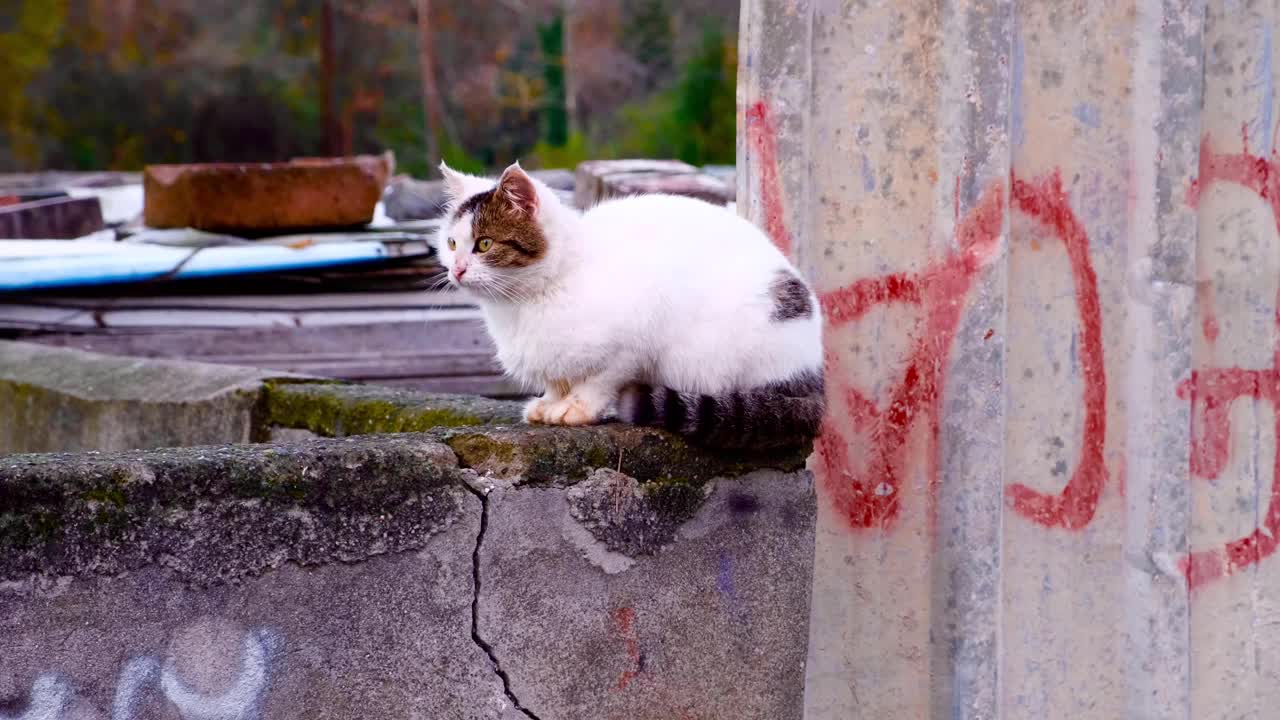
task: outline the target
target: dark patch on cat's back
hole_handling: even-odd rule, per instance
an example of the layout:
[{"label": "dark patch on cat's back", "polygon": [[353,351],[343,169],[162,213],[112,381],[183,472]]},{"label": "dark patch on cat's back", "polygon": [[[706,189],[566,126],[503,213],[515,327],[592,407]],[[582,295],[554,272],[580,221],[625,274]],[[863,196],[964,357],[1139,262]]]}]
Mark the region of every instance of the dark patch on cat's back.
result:
[{"label": "dark patch on cat's back", "polygon": [[813,310],[809,289],[801,280],[788,270],[783,269],[778,271],[769,288],[774,307],[770,320],[778,322],[811,317]]}]

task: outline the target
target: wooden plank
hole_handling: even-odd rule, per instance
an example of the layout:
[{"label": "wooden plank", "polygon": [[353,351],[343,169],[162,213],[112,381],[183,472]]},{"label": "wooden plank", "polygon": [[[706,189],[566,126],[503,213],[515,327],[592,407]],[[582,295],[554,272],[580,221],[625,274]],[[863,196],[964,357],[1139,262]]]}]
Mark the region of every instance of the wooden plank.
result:
[{"label": "wooden plank", "polygon": [[480,319],[479,310],[467,307],[408,309],[378,309],[348,312],[320,311],[295,312],[266,310],[141,309],[84,309],[0,304],[0,328],[12,328],[50,332],[65,332],[110,329],[165,329],[275,327],[321,327],[325,326],[409,322],[427,323],[455,319]]},{"label": "wooden plank", "polygon": [[264,355],[221,355],[198,358],[203,361],[257,368],[263,368],[304,374],[364,381],[382,379],[501,374],[501,369],[491,353],[424,353],[408,354],[402,353],[388,357],[371,355],[312,358],[306,356],[274,354]]},{"label": "wooden plank", "polygon": [[458,352],[492,352],[492,346],[480,319],[474,316],[437,320],[428,323],[402,322],[361,325],[337,325],[301,328],[290,326],[272,328],[196,329],[187,331],[92,333],[53,333],[27,336],[27,341],[114,354],[147,357],[184,357],[198,360],[222,356],[247,356],[256,353],[290,354],[320,356],[409,351]]},{"label": "wooden plank", "polygon": [[117,310],[144,308],[224,310],[270,310],[292,312],[382,309],[429,309],[449,307],[475,307],[474,303],[455,290],[434,291],[336,293],[277,295],[263,295],[121,296],[99,297],[55,296],[23,296],[3,304],[43,306],[63,308],[100,309],[106,308]]},{"label": "wooden plank", "polygon": [[442,323],[400,323],[366,326],[333,326],[317,328],[258,328],[102,334],[45,334],[23,338],[30,342],[135,357],[173,358],[271,369],[362,382],[442,392],[457,392],[502,396],[523,395],[515,385],[503,377],[494,358],[493,347],[478,318]]}]

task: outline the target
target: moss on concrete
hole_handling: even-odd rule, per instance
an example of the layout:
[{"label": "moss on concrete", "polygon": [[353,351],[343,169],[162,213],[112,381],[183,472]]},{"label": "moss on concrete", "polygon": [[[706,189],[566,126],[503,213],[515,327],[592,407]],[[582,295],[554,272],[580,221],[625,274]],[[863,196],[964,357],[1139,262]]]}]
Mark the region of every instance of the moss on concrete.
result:
[{"label": "moss on concrete", "polygon": [[440,432],[439,436],[454,451],[463,467],[522,483],[543,484],[570,484],[585,477],[596,468],[611,468],[644,482],[657,483],[682,483],[697,486],[713,477],[740,475],[756,469],[769,468],[789,471],[801,469],[810,450],[809,446],[768,452],[724,452],[699,448],[665,431],[615,424],[582,428],[520,426],[516,427],[469,428]]},{"label": "moss on concrete", "polygon": [[449,524],[468,494],[464,487],[474,471],[523,484],[574,486],[605,467],[633,479],[644,515],[610,524],[620,535],[667,533],[702,506],[706,480],[763,468],[800,469],[810,448],[750,453],[707,451],[660,430],[619,425],[572,428],[523,426],[518,403],[295,378],[270,380],[255,371],[111,358],[0,343],[0,359],[18,357],[42,367],[27,374],[0,371],[0,414],[12,420],[0,430],[0,450],[39,446],[47,432],[57,448],[142,447],[267,437],[271,427],[307,431],[327,438],[284,444],[212,446],[106,453],[0,456],[0,581],[31,574],[66,575],[119,572],[160,563],[196,584],[251,576],[284,562],[307,564],[358,560],[376,554],[421,547],[432,533]]},{"label": "moss on concrete", "polygon": [[323,383],[267,382],[264,388],[259,427],[279,427],[308,430],[321,436],[334,437],[369,434],[423,432],[442,427],[456,427],[517,422],[520,416],[520,406],[516,403],[491,400],[479,397],[413,392],[375,386]]},{"label": "moss on concrete", "polygon": [[0,581],[30,574],[66,575],[118,572],[160,562],[196,584],[256,574],[286,561],[308,564],[357,560],[371,555],[420,547],[433,533],[449,524],[467,495],[455,457],[447,447],[422,434],[351,439],[328,439],[293,445],[250,445],[186,448],[106,454],[0,455]]},{"label": "moss on concrete", "polygon": [[674,538],[679,527],[694,516],[705,501],[710,488],[704,484],[675,481],[651,482],[643,483],[632,477],[609,468],[597,468],[588,477],[566,490],[571,515],[610,550],[632,556],[653,554]]}]

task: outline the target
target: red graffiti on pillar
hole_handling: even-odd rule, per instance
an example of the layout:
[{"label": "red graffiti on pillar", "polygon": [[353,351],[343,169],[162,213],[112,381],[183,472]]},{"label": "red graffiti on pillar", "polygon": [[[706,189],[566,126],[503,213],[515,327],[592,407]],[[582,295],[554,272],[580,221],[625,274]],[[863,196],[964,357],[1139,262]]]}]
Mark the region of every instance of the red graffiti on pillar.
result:
[{"label": "red graffiti on pillar", "polygon": [[[889,391],[887,407],[881,408],[859,389],[841,385],[845,375],[835,355],[827,354],[827,375],[834,403],[844,403],[855,433],[865,438],[866,472],[856,473],[849,454],[850,441],[829,416],[817,441],[818,471],[840,513],[853,528],[886,528],[899,513],[903,480],[911,461],[906,443],[916,421],[927,421],[930,441],[927,472],[931,487],[937,483],[939,402],[943,392],[951,348],[972,283],[997,244],[1004,217],[1003,187],[993,183],[957,227],[957,251],[917,273],[898,273],[861,280],[821,297],[826,320],[832,329],[856,320],[878,305],[895,303],[921,306],[924,326],[900,381]],[[1011,177],[1011,206],[1051,229],[1066,248],[1076,286],[1076,300],[1081,323],[1084,426],[1080,457],[1072,477],[1059,493],[1042,493],[1018,482],[1006,490],[1014,511],[1045,526],[1073,529],[1085,526],[1095,514],[1106,478],[1104,458],[1106,377],[1103,359],[1101,311],[1096,278],[1088,253],[1088,236],[1071,209],[1057,173],[1033,182]]]},{"label": "red graffiti on pillar", "polygon": [[1080,357],[1083,391],[1084,424],[1080,453],[1074,473],[1060,493],[1046,495],[1018,482],[1012,485],[1006,491],[1017,513],[1045,526],[1078,529],[1088,524],[1096,512],[1106,477],[1104,454],[1106,415],[1106,379],[1103,352],[1101,309],[1096,276],[1089,255],[1089,240],[1083,225],[1072,211],[1058,172],[1034,182],[1012,178],[1012,206],[1050,229],[1065,247],[1073,276],[1081,336]]},{"label": "red graffiti on pillar", "polygon": [[765,230],[776,246],[786,255],[790,255],[792,244],[791,236],[786,226],[777,150],[777,128],[769,108],[764,101],[757,101],[745,111],[746,140],[757,156],[756,168],[760,178],[760,195],[763,207]]},{"label": "red graffiti on pillar", "polygon": [[957,230],[958,251],[917,273],[899,273],[860,281],[822,296],[823,310],[829,327],[838,327],[858,319],[875,306],[894,302],[923,306],[925,327],[911,354],[902,378],[889,395],[888,407],[881,409],[858,389],[840,385],[845,376],[834,355],[828,354],[827,373],[836,401],[844,401],[856,432],[870,436],[866,475],[855,475],[848,453],[849,441],[828,418],[816,443],[820,473],[842,516],[855,528],[886,527],[899,512],[902,481],[909,463],[907,440],[915,421],[927,417],[931,437],[930,478],[935,478],[938,428],[938,401],[942,394],[949,351],[963,310],[963,301],[980,269],[999,240],[1003,214],[1003,187],[992,185],[965,218]]},{"label": "red graffiti on pillar", "polygon": [[[1231,432],[1230,407],[1235,400],[1246,397],[1270,402],[1277,414],[1274,432],[1277,440],[1272,483],[1267,507],[1260,526],[1248,535],[1229,542],[1224,547],[1191,552],[1182,564],[1189,586],[1193,589],[1259,562],[1276,551],[1280,535],[1280,345],[1273,349],[1272,367],[1264,369],[1222,368],[1193,369],[1190,379],[1178,386],[1178,395],[1192,403],[1190,470],[1194,477],[1211,480],[1219,477],[1229,461]],[[1214,153],[1206,137],[1201,146],[1199,178],[1192,183],[1188,196],[1189,203],[1196,205],[1204,188],[1215,182],[1229,182],[1252,190],[1268,203],[1280,231],[1280,182],[1274,153],[1271,161],[1247,153]],[[1200,312],[1207,317],[1212,317],[1211,295],[1206,292]],[[1276,321],[1280,330],[1280,300],[1277,296]]]},{"label": "red graffiti on pillar", "polygon": [[1216,341],[1220,333],[1220,327],[1213,306],[1213,290],[1211,281],[1199,281],[1196,286],[1196,305],[1201,317],[1202,332],[1207,341],[1212,344]]}]

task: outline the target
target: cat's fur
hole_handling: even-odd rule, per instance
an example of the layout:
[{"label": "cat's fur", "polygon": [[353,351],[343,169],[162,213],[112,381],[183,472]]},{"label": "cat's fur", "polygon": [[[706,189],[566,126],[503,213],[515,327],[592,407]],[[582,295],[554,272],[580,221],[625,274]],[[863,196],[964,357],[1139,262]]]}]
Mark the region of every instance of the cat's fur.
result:
[{"label": "cat's fur", "polygon": [[594,424],[615,410],[627,422],[668,428],[703,444],[724,447],[758,447],[793,443],[816,433],[823,410],[821,323],[817,299],[792,265],[757,227],[726,209],[682,196],[648,195],[606,201],[583,213],[561,203],[555,193],[514,164],[496,181],[456,172],[441,164],[450,201],[437,240],[441,263],[448,269],[450,282],[472,292],[481,306],[502,367],[514,378],[544,394],[527,405],[526,421],[570,425]]}]

